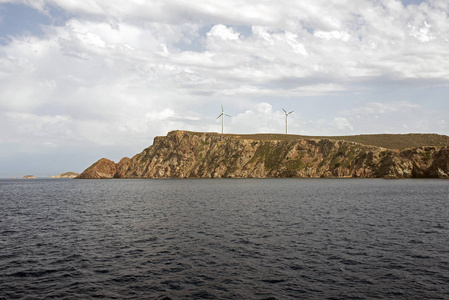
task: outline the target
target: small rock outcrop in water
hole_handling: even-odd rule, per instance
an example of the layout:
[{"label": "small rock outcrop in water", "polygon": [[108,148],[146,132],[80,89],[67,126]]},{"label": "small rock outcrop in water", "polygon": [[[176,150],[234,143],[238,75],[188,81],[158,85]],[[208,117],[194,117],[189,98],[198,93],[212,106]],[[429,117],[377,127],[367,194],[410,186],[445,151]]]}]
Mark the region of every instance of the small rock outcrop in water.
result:
[{"label": "small rock outcrop in water", "polygon": [[23,179],[35,179],[37,178],[33,175],[27,175],[23,176]]},{"label": "small rock outcrop in water", "polygon": [[449,147],[421,147],[398,150],[360,144],[355,142],[339,140],[302,138],[285,140],[244,138],[246,136],[230,135],[222,135],[214,133],[199,133],[180,131],[172,131],[165,137],[155,137],[153,145],[131,158],[124,157],[119,163],[103,158],[92,165],[76,178],[84,179],[107,178],[285,178],[289,177],[308,178],[356,177],[369,178],[449,178]]},{"label": "small rock outcrop in water", "polygon": [[73,172],[65,172],[67,173],[58,174],[60,175],[51,176],[50,178],[74,178],[78,176],[80,174]]}]

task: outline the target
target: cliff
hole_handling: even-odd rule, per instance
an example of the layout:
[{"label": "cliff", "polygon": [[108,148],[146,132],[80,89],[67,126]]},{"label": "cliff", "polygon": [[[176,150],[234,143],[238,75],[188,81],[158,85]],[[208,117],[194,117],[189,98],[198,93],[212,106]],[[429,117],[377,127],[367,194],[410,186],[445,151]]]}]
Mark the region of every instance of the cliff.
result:
[{"label": "cliff", "polygon": [[295,138],[279,135],[268,136],[223,135],[212,133],[198,133],[182,131],[172,131],[165,137],[155,137],[153,145],[131,158],[123,158],[119,163],[103,158],[95,163],[76,178],[236,178],[283,178],[288,177],[311,178],[326,177],[399,178],[449,178],[449,148],[445,146],[424,146],[399,150],[367,145],[351,141],[326,138]]},{"label": "cliff", "polygon": [[101,159],[88,168],[74,179],[97,179],[118,178],[126,178],[126,176],[120,176],[126,172],[123,171],[128,170],[131,160],[126,157],[121,159],[119,163],[116,163],[108,159],[104,158]]}]

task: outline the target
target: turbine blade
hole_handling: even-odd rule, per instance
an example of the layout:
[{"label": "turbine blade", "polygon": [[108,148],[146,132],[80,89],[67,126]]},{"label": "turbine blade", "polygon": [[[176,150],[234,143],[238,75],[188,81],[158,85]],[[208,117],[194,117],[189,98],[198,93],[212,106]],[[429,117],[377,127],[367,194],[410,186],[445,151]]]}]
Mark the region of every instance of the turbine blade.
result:
[{"label": "turbine blade", "polygon": [[287,113],[285,109],[282,108],[282,110],[286,113]]},{"label": "turbine blade", "polygon": [[222,113],[224,112],[223,105],[221,105]]},{"label": "turbine blade", "polygon": [[219,115],[216,119],[220,118],[223,114],[223,113]]},{"label": "turbine blade", "polygon": [[287,114],[290,114],[294,112],[295,111],[292,111]]},{"label": "turbine blade", "polygon": [[224,113],[225,116],[232,117],[231,115],[225,114]]}]

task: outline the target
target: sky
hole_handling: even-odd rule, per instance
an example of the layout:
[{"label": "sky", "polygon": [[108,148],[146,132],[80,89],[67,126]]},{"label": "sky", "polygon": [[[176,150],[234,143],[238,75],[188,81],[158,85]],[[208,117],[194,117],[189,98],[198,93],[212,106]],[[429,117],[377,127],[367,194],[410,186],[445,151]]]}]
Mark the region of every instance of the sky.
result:
[{"label": "sky", "polygon": [[40,177],[46,177],[69,171],[81,172],[103,156],[116,161],[125,156],[131,157],[151,145],[155,136],[165,135],[171,130],[185,130],[206,132],[221,132],[221,104],[228,115],[224,121],[224,133],[284,133],[285,117],[283,110],[294,111],[288,118],[288,132],[294,134],[324,136],[387,133],[435,133],[449,135],[449,2],[445,0],[317,0],[313,1],[263,0],[194,1],[180,0],[0,0],[0,178],[19,177],[30,174]]}]

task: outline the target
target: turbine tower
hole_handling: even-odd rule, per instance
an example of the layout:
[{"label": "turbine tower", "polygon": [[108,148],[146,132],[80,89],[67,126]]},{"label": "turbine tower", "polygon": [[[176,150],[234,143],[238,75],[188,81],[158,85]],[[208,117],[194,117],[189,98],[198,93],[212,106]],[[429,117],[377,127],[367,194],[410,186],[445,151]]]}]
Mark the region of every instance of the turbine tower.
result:
[{"label": "turbine tower", "polygon": [[222,133],[223,135],[224,123],[224,118],[225,116],[230,117],[232,116],[229,115],[224,113],[223,105],[221,105],[222,113],[215,119],[217,119],[221,117],[222,119]]},{"label": "turbine tower", "polygon": [[288,128],[287,124],[288,125],[287,121],[288,117],[288,115],[294,112],[295,111],[291,111],[287,113],[287,112],[286,110],[282,108],[285,114],[285,123],[286,129],[284,130],[286,130],[285,134],[288,134]]}]

